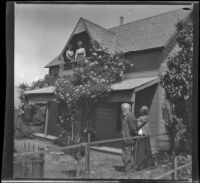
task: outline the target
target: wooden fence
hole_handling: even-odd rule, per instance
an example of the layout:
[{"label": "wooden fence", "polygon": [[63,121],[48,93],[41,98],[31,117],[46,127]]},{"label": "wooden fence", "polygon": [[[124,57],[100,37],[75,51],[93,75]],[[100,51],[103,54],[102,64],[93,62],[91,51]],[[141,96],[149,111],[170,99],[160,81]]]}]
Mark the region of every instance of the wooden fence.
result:
[{"label": "wooden fence", "polygon": [[[24,162],[23,160],[23,156],[34,156],[38,158],[39,159],[38,164],[41,164],[39,163],[42,158],[41,157],[40,158],[41,154],[47,153],[54,151],[60,151],[72,149],[76,148],[85,147],[85,170],[87,177],[90,177],[90,146],[98,145],[103,144],[117,142],[127,140],[135,139],[135,140],[143,138],[145,138],[145,136],[139,136],[124,138],[120,138],[105,140],[96,141],[90,142],[90,136],[88,136],[88,142],[78,144],[74,145],[71,145],[63,147],[54,148],[38,151],[35,152],[31,151],[19,153],[15,153],[15,156],[17,156],[19,160],[18,161]],[[154,135],[150,135],[149,137],[151,138],[165,135],[167,134],[158,134]],[[31,158],[27,160],[27,162],[32,161]],[[26,172],[25,176],[27,174]],[[21,155],[21,160],[20,158]],[[28,146],[27,148],[29,148]],[[37,162],[36,160],[35,162]],[[26,167],[25,169],[27,169]],[[32,173],[31,175],[33,175]],[[41,175],[40,173],[39,175]]]},{"label": "wooden fence", "polygon": [[[43,149],[38,145],[33,144],[24,142],[23,144],[17,144],[15,145],[15,149],[17,152],[21,152],[24,153],[23,156],[19,156],[20,153],[15,153],[14,156],[14,178],[42,178],[44,173],[44,154],[42,153],[39,154],[35,153]],[[32,154],[27,154],[25,153],[27,152],[32,152]]]},{"label": "wooden fence", "polygon": [[[192,164],[192,162],[189,162],[181,166],[177,167],[177,158],[176,156],[173,163],[174,163],[173,169],[161,175],[154,178],[155,179],[162,179],[167,176],[172,175],[172,178],[173,180],[177,180],[178,176],[178,171],[182,170],[182,169],[190,167]],[[190,174],[189,176],[191,176]],[[189,177],[188,178],[189,180]]]},{"label": "wooden fence", "polygon": [[[88,178],[90,177],[90,146],[98,145],[103,144],[117,142],[124,140],[136,139],[145,138],[145,136],[138,136],[126,138],[121,138],[105,140],[96,141],[90,142],[90,136],[88,136],[88,142],[62,147],[40,150],[42,148],[34,146],[34,143],[32,146],[28,143],[23,145],[23,152],[14,154],[14,162],[16,173],[17,171],[15,178],[42,178],[44,171],[44,153],[46,153],[54,151],[59,151],[73,149],[83,147],[85,148],[85,171]],[[177,164],[177,157],[175,157],[173,161],[173,169],[159,176],[152,178],[155,179],[161,179],[172,174],[172,179],[176,180],[178,176],[178,171],[182,170],[181,169],[190,167],[192,164],[191,160],[185,164],[178,167]],[[154,135],[150,135],[149,137],[151,138],[161,136],[167,134],[158,134]],[[143,173],[143,171],[140,172]],[[137,173],[139,172],[134,172]]]}]

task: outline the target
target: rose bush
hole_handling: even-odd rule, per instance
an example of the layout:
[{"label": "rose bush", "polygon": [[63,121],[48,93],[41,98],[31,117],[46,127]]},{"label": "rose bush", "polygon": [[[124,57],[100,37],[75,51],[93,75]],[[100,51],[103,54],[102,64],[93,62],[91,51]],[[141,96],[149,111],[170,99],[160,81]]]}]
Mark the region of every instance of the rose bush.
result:
[{"label": "rose bush", "polygon": [[[93,110],[98,102],[102,99],[109,96],[111,92],[111,84],[120,81],[124,78],[124,74],[126,66],[130,66],[130,64],[124,57],[124,53],[118,53],[110,54],[107,49],[102,46],[97,42],[94,42],[92,47],[90,49],[90,53],[91,57],[83,60],[78,60],[73,68],[73,75],[63,77],[58,79],[55,83],[56,88],[55,93],[61,103],[63,103],[66,105],[66,109],[65,113],[59,116],[60,121],[58,125],[61,132],[61,136],[67,136],[70,129],[66,129],[67,124],[72,124],[78,122],[83,132],[85,128],[93,128],[92,119],[92,114]],[[92,132],[96,133],[94,130],[90,130]]]}]

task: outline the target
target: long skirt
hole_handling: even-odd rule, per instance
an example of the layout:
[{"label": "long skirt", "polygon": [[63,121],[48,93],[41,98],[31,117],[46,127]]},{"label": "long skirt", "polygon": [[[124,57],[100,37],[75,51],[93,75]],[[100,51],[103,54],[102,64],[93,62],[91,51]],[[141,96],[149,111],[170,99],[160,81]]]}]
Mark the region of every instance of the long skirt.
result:
[{"label": "long skirt", "polygon": [[137,139],[137,141],[135,145],[135,166],[136,170],[142,170],[153,166],[154,164],[154,160],[153,160],[151,148],[150,143],[150,138],[148,137],[143,138]]},{"label": "long skirt", "polygon": [[124,143],[122,143],[122,159],[124,166],[125,171],[128,172],[132,169],[134,168],[135,162],[135,156],[134,158],[135,153],[134,148],[135,144],[134,142],[132,143],[128,143],[130,144]]}]

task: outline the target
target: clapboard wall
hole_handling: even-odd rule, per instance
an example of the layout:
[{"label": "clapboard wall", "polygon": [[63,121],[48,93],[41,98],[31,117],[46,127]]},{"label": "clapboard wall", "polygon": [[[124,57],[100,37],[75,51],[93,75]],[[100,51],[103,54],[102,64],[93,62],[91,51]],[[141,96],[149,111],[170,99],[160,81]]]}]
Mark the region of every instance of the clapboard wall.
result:
[{"label": "clapboard wall", "polygon": [[126,73],[130,73],[143,72],[149,71],[158,70],[160,66],[160,58],[159,60],[161,53],[161,49],[159,48],[155,48],[157,49],[152,49],[139,51],[127,53],[126,55],[126,59],[129,60],[130,63],[135,64],[133,65],[135,66],[126,68]]},{"label": "clapboard wall", "polygon": [[57,124],[58,116],[58,106],[56,102],[49,102],[48,105],[48,109],[49,111],[48,116],[48,120],[47,133],[48,135],[57,136],[57,137],[59,136]]},{"label": "clapboard wall", "polygon": [[95,125],[96,131],[96,140],[107,139],[120,137],[120,127],[119,129],[120,121],[120,103],[114,103],[110,102],[108,103],[103,103],[99,104],[96,110],[96,121]]},{"label": "clapboard wall", "polygon": [[53,67],[49,67],[49,75],[52,76],[58,76],[59,74],[59,70],[60,70],[59,66],[51,66]]}]

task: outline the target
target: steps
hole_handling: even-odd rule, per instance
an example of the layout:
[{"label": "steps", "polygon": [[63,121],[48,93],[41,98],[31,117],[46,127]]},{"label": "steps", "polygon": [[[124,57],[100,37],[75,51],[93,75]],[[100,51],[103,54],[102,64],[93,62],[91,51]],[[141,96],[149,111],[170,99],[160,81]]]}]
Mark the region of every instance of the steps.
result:
[{"label": "steps", "polygon": [[49,141],[50,142],[54,142],[54,140],[58,138],[59,137],[57,137],[50,135],[46,135],[42,133],[35,133],[33,134],[35,138],[42,140]]},{"label": "steps", "polygon": [[94,146],[90,147],[90,149],[102,152],[114,154],[121,155],[122,151],[121,149],[107,147],[103,146],[99,147],[95,147]]}]

